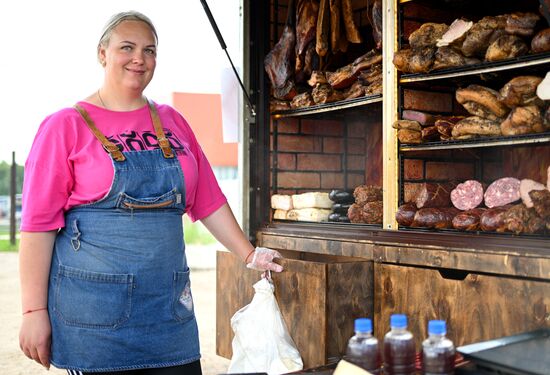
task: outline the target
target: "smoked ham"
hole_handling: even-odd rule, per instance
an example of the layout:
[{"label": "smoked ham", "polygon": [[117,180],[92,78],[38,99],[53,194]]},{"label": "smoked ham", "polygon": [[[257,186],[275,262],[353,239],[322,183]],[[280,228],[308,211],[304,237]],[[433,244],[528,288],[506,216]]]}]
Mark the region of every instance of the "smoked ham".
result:
[{"label": "smoked ham", "polygon": [[539,107],[534,105],[529,106],[515,107],[510,113],[506,120],[501,123],[501,128],[502,134],[507,136],[523,134],[538,133],[542,132],[546,130],[546,126],[544,123],[541,111]]},{"label": "smoked ham", "polygon": [[531,41],[531,51],[534,53],[540,53],[550,51],[550,28],[548,28],[541,31],[535,35]]},{"label": "smoked ham", "polygon": [[533,208],[533,202],[529,194],[532,190],[546,190],[546,186],[543,184],[530,179],[522,179],[520,182],[520,196],[523,203],[527,208]]},{"label": "smoked ham", "polygon": [[485,60],[491,62],[498,61],[515,58],[516,57],[525,55],[529,51],[529,47],[527,45],[520,37],[513,35],[502,35],[492,43],[489,46],[486,52]]},{"label": "smoked ham", "polygon": [[533,207],[538,215],[540,217],[548,223],[549,223],[550,219],[550,191],[546,190],[532,190],[529,194],[531,199],[533,203]]},{"label": "smoked ham", "polygon": [[498,122],[486,119],[476,116],[471,116],[461,120],[453,126],[451,132],[453,139],[465,139],[462,137],[469,136],[497,136],[501,135],[500,125]]},{"label": "smoked ham", "polygon": [[503,118],[508,114],[509,110],[507,107],[498,100],[498,92],[490,88],[479,85],[473,84],[465,88],[461,88],[457,90],[455,95],[456,99],[470,114],[491,120],[496,121]]},{"label": "smoked ham", "polygon": [[528,233],[532,234],[544,231],[545,227],[545,222],[538,216],[533,208],[527,208],[524,204],[520,203],[507,210],[503,215],[503,221],[506,230],[515,233],[515,234]]},{"label": "smoked ham", "polygon": [[435,47],[439,39],[446,33],[449,28],[448,24],[440,23],[442,24],[429,22],[423,24],[416,30],[411,33],[408,39],[410,45],[413,50],[426,47]]},{"label": "smoked ham", "polygon": [[537,88],[542,81],[542,77],[532,76],[517,76],[505,84],[499,91],[499,101],[507,106],[507,107],[512,108],[519,106],[523,106],[531,104],[542,104],[536,93]]},{"label": "smoked ham", "polygon": [[288,8],[287,19],[282,35],[271,51],[267,55],[264,61],[265,70],[270,80],[275,98],[285,100],[290,100],[297,94],[294,81],[295,49],[296,42],[295,27],[295,13],[294,0],[289,0]]},{"label": "smoked ham", "polygon": [[456,19],[449,27],[445,33],[437,40],[436,45],[438,47],[442,47],[452,45],[460,45],[465,38],[468,31],[473,27],[473,22],[468,20],[460,19]]},{"label": "smoked ham", "polygon": [[529,12],[514,12],[514,13],[507,15],[505,31],[510,34],[526,37],[532,36],[537,22],[541,17],[535,13]]},{"label": "smoked ham", "polygon": [[507,16],[486,16],[472,26],[468,32],[462,44],[461,49],[462,54],[467,57],[478,56],[482,57],[485,56],[486,51],[490,44],[500,36],[505,34],[505,31]]}]

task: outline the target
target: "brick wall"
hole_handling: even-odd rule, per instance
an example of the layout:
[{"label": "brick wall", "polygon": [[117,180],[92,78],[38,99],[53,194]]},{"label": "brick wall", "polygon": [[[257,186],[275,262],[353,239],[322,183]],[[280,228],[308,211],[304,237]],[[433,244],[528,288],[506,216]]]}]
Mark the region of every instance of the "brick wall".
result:
[{"label": "brick wall", "polygon": [[271,122],[271,184],[273,193],[290,194],[312,191],[329,191],[333,189],[349,189],[365,183],[382,185],[381,110],[377,107],[361,115],[350,115],[338,120],[301,118],[278,119]]}]

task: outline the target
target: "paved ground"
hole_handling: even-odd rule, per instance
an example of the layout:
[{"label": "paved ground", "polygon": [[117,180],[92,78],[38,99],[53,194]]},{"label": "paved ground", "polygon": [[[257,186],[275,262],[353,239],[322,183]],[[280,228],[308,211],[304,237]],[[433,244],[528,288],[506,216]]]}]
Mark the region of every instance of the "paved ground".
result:
[{"label": "paved ground", "polygon": [[[229,360],[215,355],[215,246],[208,247],[194,247],[188,248],[188,260],[191,270],[191,277],[196,313],[199,326],[202,356],[201,361],[204,375],[225,374],[229,364]],[[18,332],[20,321],[20,297],[18,275],[18,253],[0,253],[0,317],[2,322],[0,334],[0,375],[39,375],[48,373],[42,367],[29,360],[20,352],[18,344]],[[48,372],[54,375],[66,374],[67,372],[53,368]]]}]

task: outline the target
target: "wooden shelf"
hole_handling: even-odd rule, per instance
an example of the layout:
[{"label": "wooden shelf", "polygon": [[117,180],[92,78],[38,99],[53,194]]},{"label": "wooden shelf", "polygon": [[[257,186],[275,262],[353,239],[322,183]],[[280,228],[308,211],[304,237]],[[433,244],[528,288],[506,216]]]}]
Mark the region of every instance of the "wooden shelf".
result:
[{"label": "wooden shelf", "polygon": [[312,115],[329,112],[334,112],[357,107],[369,105],[375,103],[382,103],[382,94],[369,96],[359,98],[312,106],[308,107],[281,111],[275,111],[271,113],[272,117],[275,119],[279,118]]},{"label": "wooden shelf", "polygon": [[478,64],[470,65],[449,69],[444,69],[425,74],[402,74],[399,81],[401,83],[412,83],[417,82],[451,78],[455,79],[458,77],[515,69],[540,66],[550,63],[550,53],[544,53],[542,54],[524,56],[509,60],[489,63],[486,62]]},{"label": "wooden shelf", "polygon": [[408,151],[440,150],[472,148],[491,147],[506,146],[515,145],[515,146],[550,142],[550,132],[545,133],[529,134],[519,136],[501,137],[487,137],[475,139],[458,141],[449,141],[433,142],[422,144],[406,144],[400,145],[399,150],[403,152]]}]

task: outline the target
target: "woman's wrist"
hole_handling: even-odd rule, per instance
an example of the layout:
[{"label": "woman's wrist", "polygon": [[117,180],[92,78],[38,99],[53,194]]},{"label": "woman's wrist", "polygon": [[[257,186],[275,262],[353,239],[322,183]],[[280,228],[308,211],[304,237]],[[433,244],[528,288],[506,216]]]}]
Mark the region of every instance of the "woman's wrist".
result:
[{"label": "woman's wrist", "polygon": [[42,308],[30,309],[23,311],[22,315],[24,315],[32,313],[39,311],[47,310],[49,308],[45,307],[40,307]]},{"label": "woman's wrist", "polygon": [[254,254],[255,250],[254,249],[250,251],[247,255],[244,260],[245,265],[246,264],[251,263],[247,260],[249,260],[252,254]]}]

